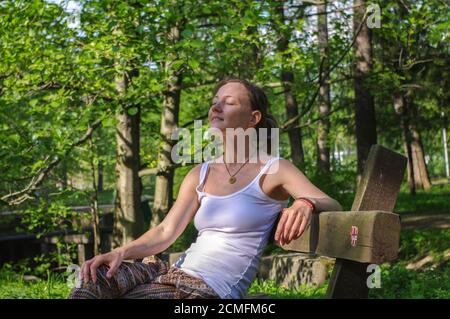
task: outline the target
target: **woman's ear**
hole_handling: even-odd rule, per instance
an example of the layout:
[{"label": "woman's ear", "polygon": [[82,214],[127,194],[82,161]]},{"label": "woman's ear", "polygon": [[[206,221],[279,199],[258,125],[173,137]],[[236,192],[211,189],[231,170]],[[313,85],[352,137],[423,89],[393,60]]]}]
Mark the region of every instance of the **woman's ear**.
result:
[{"label": "woman's ear", "polygon": [[249,125],[251,127],[256,127],[257,124],[261,121],[262,117],[262,113],[258,110],[254,111],[252,111],[252,114]]}]

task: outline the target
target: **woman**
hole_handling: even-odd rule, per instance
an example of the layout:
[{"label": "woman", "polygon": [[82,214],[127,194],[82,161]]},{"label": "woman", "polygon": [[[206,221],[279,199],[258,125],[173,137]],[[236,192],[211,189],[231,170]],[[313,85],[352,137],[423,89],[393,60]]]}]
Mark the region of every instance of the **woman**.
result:
[{"label": "woman", "polygon": [[[276,127],[276,123],[268,111],[268,101],[264,91],[246,81],[238,79],[227,79],[218,84],[208,116],[211,127],[223,133],[224,155],[196,166],[187,174],[180,187],[178,198],[161,224],[150,230],[134,241],[105,254],[96,256],[83,265],[80,274],[82,285],[71,292],[70,298],[240,298],[244,296],[256,275],[260,258],[280,211],[281,215],[275,233],[275,240],[282,245],[298,238],[309,224],[313,212],[342,210],[341,205],[312,184],[290,161],[261,152],[251,152],[249,142],[245,142],[245,163],[237,163],[237,143],[227,143],[225,132],[227,128],[255,129]],[[192,218],[199,232],[197,239],[175,264],[170,267],[157,258],[145,258],[143,262],[123,263],[125,259],[137,259],[157,254],[167,249],[184,230]],[[295,199],[290,207],[286,207],[290,195]]]}]

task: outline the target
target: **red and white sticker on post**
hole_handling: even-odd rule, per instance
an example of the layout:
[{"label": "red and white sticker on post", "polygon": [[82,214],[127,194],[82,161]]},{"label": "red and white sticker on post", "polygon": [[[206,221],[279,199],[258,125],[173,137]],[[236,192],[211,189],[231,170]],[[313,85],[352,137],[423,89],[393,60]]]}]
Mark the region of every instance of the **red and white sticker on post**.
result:
[{"label": "red and white sticker on post", "polygon": [[358,239],[358,227],[353,225],[351,227],[351,234],[350,232],[351,239],[351,243],[352,247],[355,247]]}]

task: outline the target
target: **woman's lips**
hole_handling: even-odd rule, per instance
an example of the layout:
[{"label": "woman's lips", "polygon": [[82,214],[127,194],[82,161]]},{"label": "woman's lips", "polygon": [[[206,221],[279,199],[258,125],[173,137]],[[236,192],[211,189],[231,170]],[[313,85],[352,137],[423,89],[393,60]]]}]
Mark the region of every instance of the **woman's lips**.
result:
[{"label": "woman's lips", "polygon": [[222,121],[224,120],[218,117],[212,117],[211,121],[217,120]]}]

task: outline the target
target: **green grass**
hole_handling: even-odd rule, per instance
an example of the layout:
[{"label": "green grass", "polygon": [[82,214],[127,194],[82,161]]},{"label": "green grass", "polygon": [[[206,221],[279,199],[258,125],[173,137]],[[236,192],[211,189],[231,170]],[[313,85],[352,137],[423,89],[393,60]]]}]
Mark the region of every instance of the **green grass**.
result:
[{"label": "green grass", "polygon": [[323,298],[326,292],[327,286],[326,284],[319,287],[309,287],[305,285],[302,285],[296,288],[290,288],[277,285],[274,281],[270,280],[261,281],[259,280],[255,280],[249,289],[249,294],[263,294],[271,298],[276,299],[312,299]]},{"label": "green grass", "polygon": [[441,264],[436,267],[429,267],[419,270],[412,270],[406,269],[406,262],[400,262],[392,265],[382,265],[381,269],[381,287],[377,289],[371,289],[369,293],[369,298],[404,299],[446,299],[450,298],[450,266],[448,262]]},{"label": "green grass", "polygon": [[[450,261],[448,257],[450,253],[450,229],[428,229],[424,230],[405,230],[401,232],[399,259],[397,263],[381,265],[381,288],[377,289],[370,290],[370,298],[450,298]],[[431,261],[416,269],[407,269],[408,264],[418,263],[428,257]]]},{"label": "green grass", "polygon": [[[387,264],[381,266],[380,288],[373,288],[369,290],[369,298],[374,299],[450,299],[450,268],[448,262],[440,265],[436,268],[432,267],[420,270],[412,270],[406,269],[406,262],[399,262],[391,265]],[[263,282],[255,281],[249,291],[252,294],[263,294],[275,299],[281,298],[286,299],[305,299],[326,298],[327,283],[320,287],[312,287],[302,286],[296,289],[277,286],[273,281],[268,280]]]},{"label": "green grass", "polygon": [[404,212],[422,214],[450,214],[449,202],[450,194],[450,183],[432,185],[432,189],[426,190],[418,190],[416,196],[411,196],[405,185],[402,185],[402,189],[398,197],[394,211],[397,213],[406,213]]},{"label": "green grass", "polygon": [[49,272],[46,279],[42,279],[40,278],[36,280],[30,281],[24,279],[24,274],[13,271],[11,265],[5,264],[0,270],[0,299],[60,299],[67,298],[70,290],[63,275]]},{"label": "green grass", "polygon": [[444,259],[444,255],[448,253],[450,249],[450,229],[423,229],[419,230],[405,230],[401,231],[400,245],[399,256],[399,260],[413,262],[430,254],[436,261],[441,261]]}]

